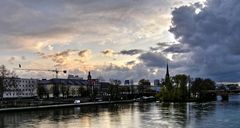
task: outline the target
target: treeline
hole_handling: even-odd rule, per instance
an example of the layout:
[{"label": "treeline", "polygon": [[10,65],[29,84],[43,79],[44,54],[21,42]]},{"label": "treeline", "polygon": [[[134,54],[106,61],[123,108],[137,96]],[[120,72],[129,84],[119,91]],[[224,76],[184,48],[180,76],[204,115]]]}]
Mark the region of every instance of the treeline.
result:
[{"label": "treeline", "polygon": [[161,101],[178,102],[197,101],[209,101],[216,100],[216,94],[212,92],[209,92],[209,90],[215,90],[215,82],[210,79],[196,78],[193,80],[188,76],[184,74],[180,74],[175,76],[167,78],[161,83],[161,88],[160,93],[159,93],[155,96]]}]

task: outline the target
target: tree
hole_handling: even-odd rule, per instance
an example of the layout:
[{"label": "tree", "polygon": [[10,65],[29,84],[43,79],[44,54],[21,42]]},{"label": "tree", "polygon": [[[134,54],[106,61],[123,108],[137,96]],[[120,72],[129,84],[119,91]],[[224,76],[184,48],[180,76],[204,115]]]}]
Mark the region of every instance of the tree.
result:
[{"label": "tree", "polygon": [[216,94],[208,93],[208,90],[215,90],[215,82],[210,79],[208,79],[196,78],[192,83],[191,89],[191,93],[195,96],[194,97],[200,100],[214,100],[216,98]]},{"label": "tree", "polygon": [[58,98],[60,93],[59,86],[55,84],[52,86],[53,96],[54,98]]},{"label": "tree", "polygon": [[148,91],[146,90],[150,90],[150,86],[151,84],[149,80],[145,79],[140,79],[142,80],[139,80],[138,85],[137,89],[138,87],[138,91],[142,96],[143,94],[144,93]]},{"label": "tree", "polygon": [[83,96],[81,97],[87,96],[87,91],[84,87],[80,86],[82,87],[79,87],[77,91],[78,95],[79,96]]},{"label": "tree", "polygon": [[72,88],[71,91],[72,96],[75,97],[76,92],[74,88]]},{"label": "tree", "polygon": [[182,101],[186,101],[188,97],[188,92],[187,88],[188,80],[188,76],[184,74],[178,74],[180,75],[175,75],[175,76],[170,78],[167,74],[165,80],[163,80],[162,85],[162,87],[159,94],[157,96],[160,100],[167,101],[178,101],[178,102]]},{"label": "tree", "polygon": [[[160,100],[165,101],[170,101],[179,102],[186,101],[190,98],[189,93],[187,86],[188,83],[190,78],[186,75],[184,74],[175,75],[175,76],[171,78],[168,78],[168,80],[165,79],[162,84],[162,87],[159,94],[156,95]],[[194,99],[197,100],[206,101],[213,100],[216,98],[216,94],[210,93],[208,93],[208,90],[215,90],[215,82],[209,79],[196,78],[191,84],[192,85],[190,90],[193,95],[194,95]]]},{"label": "tree", "polygon": [[17,74],[16,76],[15,72],[9,70],[3,65],[1,65],[0,68],[0,98],[3,99],[3,95],[7,88],[8,87],[14,87],[15,90],[17,86],[16,87],[16,82]]},{"label": "tree", "polygon": [[121,83],[121,81],[116,79],[114,80],[115,79],[110,79],[110,83],[114,85],[120,85]]},{"label": "tree", "polygon": [[180,75],[177,75],[173,77],[174,89],[174,99],[182,101],[186,100],[188,95],[187,87],[188,79],[187,75],[183,74],[178,74]]},{"label": "tree", "polygon": [[64,98],[65,96],[67,98],[69,95],[69,86],[63,85],[61,85],[61,92]]},{"label": "tree", "polygon": [[110,84],[108,88],[107,93],[110,94],[110,98],[111,100],[115,100],[119,98],[119,85],[116,85]]},{"label": "tree", "polygon": [[40,99],[41,99],[48,95],[46,88],[45,89],[43,85],[38,85],[37,88],[37,93]]}]

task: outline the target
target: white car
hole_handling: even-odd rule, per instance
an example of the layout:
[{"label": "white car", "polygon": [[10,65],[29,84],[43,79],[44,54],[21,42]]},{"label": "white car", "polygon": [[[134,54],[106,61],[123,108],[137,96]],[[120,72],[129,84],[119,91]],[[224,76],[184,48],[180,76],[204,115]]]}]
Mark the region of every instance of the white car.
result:
[{"label": "white car", "polygon": [[75,99],[74,104],[80,104],[82,102],[80,100],[76,100]]}]

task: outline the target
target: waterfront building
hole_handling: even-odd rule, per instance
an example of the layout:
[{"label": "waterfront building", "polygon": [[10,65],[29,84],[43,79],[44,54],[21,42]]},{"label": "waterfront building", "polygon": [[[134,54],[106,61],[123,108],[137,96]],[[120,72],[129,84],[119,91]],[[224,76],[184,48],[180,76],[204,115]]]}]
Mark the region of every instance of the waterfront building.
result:
[{"label": "waterfront building", "polygon": [[90,93],[91,94],[96,90],[98,91],[101,86],[99,86],[99,82],[98,79],[92,79],[91,74],[89,71],[88,75],[87,80],[77,76],[71,75],[69,75],[67,79],[62,79],[56,78],[48,80],[44,79],[39,81],[39,87],[41,87],[44,92],[39,92],[44,94],[43,98],[45,98],[50,97],[48,98],[57,97],[77,97],[82,96],[83,91],[86,92],[83,94],[90,95],[86,93]]},{"label": "waterfront building", "polygon": [[[39,81],[39,86],[42,86],[44,89],[46,93],[46,97],[45,95],[44,98],[48,97],[53,98],[51,97],[66,97],[70,96],[72,97],[79,96],[78,89],[81,87],[85,89],[87,89],[88,80],[76,79],[59,79],[55,78],[53,79],[48,80],[44,79]],[[58,92],[57,96],[54,93]]]},{"label": "waterfront building", "polygon": [[3,98],[32,98],[37,96],[37,90],[38,80],[36,79],[31,79],[15,78],[6,78],[4,81],[4,86],[5,90],[3,94]]}]

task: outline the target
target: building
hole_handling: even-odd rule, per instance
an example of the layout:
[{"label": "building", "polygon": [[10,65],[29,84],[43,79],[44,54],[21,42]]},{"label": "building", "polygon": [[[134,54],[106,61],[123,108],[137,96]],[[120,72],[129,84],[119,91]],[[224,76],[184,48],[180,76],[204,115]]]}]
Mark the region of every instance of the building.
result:
[{"label": "building", "polygon": [[83,81],[83,78],[78,76],[79,75],[68,75],[68,79],[82,79]]},{"label": "building", "polygon": [[37,97],[37,90],[38,80],[36,79],[30,79],[14,78],[8,78],[4,80],[4,87],[5,89],[3,94],[3,98],[30,98]]},{"label": "building", "polygon": [[87,80],[77,76],[71,75],[68,76],[68,79],[61,79],[57,78],[48,80],[43,80],[39,81],[39,87],[41,88],[39,94],[41,98],[63,97],[79,97],[83,96],[90,95],[100,90],[99,80],[97,79],[92,79],[91,74],[89,71],[88,75]]},{"label": "building", "polygon": [[154,82],[154,86],[160,86],[160,80],[159,79],[155,79]]},{"label": "building", "polygon": [[130,84],[130,80],[125,80],[124,83],[124,85],[129,85]]},{"label": "building", "polygon": [[38,92],[44,94],[38,94],[40,95],[44,95],[40,97],[46,98],[49,97],[49,98],[56,97],[69,97],[81,96],[80,92],[79,94],[79,89],[81,88],[85,90],[87,90],[87,86],[88,82],[87,80],[79,79],[61,79],[53,78],[55,79],[46,80],[44,79],[39,81],[39,86],[43,88],[43,92]]}]

